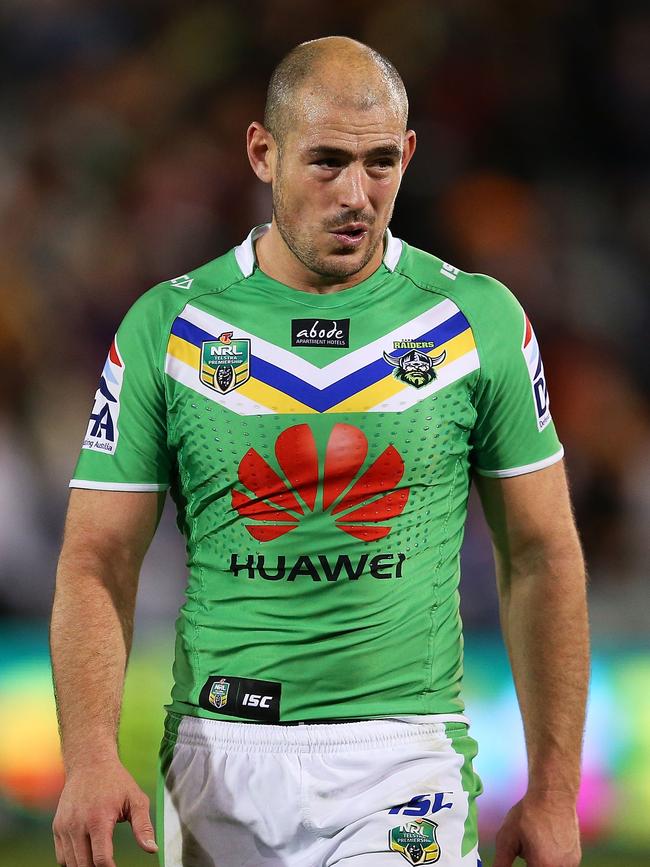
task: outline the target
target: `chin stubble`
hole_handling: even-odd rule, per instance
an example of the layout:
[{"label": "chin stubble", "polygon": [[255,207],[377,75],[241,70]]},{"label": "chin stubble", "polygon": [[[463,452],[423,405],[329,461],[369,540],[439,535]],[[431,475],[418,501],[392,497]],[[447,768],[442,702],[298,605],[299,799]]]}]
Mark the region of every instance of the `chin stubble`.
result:
[{"label": "chin stubble", "polygon": [[369,247],[360,263],[356,264],[352,267],[346,264],[345,257],[341,256],[339,261],[329,261],[320,256],[315,245],[306,241],[301,244],[288,228],[283,218],[283,210],[281,201],[275,200],[273,211],[279,233],[287,246],[295,257],[312,272],[327,278],[343,278],[352,276],[364,268],[374,255],[383,236],[379,236],[373,245]]}]

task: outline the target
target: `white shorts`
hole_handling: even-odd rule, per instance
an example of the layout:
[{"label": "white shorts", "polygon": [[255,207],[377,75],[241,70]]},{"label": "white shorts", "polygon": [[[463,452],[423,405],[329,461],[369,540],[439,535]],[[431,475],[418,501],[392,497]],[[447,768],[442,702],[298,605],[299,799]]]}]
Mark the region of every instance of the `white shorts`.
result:
[{"label": "white shorts", "polygon": [[478,853],[475,800],[482,786],[471,765],[477,749],[464,724],[382,720],[290,726],[232,722],[168,715],[162,744],[157,816],[160,863],[165,867],[392,867],[435,863],[440,867],[476,867],[481,864]]}]

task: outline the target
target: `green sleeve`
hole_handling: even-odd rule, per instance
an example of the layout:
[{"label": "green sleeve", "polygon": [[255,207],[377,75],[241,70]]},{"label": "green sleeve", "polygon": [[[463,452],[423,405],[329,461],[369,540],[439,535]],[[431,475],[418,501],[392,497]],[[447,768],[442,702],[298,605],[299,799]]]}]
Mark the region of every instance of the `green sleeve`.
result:
[{"label": "green sleeve", "polygon": [[563,453],[550,413],[549,398],[540,350],[531,324],[519,303],[504,285],[490,278],[480,277],[483,282],[480,300],[473,318],[480,362],[480,378],[475,394],[477,418],[472,437],[474,470],[483,476],[510,477],[541,469],[561,460]]},{"label": "green sleeve", "polygon": [[167,446],[166,405],[164,379],[161,363],[161,349],[165,325],[157,290],[152,290],[140,298],[127,313],[111,345],[100,379],[83,444],[70,487],[107,490],[158,491],[168,488],[170,481],[170,457]]}]

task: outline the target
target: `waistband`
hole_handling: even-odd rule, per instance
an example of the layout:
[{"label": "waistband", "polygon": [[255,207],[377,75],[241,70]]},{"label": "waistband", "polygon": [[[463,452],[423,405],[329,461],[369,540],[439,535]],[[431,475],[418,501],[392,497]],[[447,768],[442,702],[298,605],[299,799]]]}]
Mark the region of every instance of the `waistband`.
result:
[{"label": "waistband", "polygon": [[294,726],[233,722],[186,716],[178,717],[169,713],[165,723],[165,738],[181,745],[220,749],[232,752],[260,752],[273,753],[332,752],[347,751],[352,748],[360,750],[379,749],[419,743],[439,742],[441,748],[450,742],[450,733],[467,730],[467,723],[444,720],[420,722],[389,719],[381,719],[311,723]]}]

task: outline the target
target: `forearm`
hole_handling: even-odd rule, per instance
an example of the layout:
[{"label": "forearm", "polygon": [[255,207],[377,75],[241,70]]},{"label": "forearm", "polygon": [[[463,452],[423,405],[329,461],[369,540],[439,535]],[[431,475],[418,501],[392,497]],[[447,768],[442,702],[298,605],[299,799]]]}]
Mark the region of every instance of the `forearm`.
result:
[{"label": "forearm", "polygon": [[82,556],[64,549],[59,566],[52,616],[50,639],[55,690],[64,762],[67,773],[79,763],[117,756],[117,735],[126,666],[131,645],[136,581],[114,573],[117,567],[96,556],[87,553]]},{"label": "forearm", "polygon": [[165,494],[74,489],[70,497],[63,549],[59,560],[50,636],[53,671],[66,780],[52,827],[58,864],[113,864],[112,832],[117,821],[130,820],[139,845],[148,853],[156,850],[147,797],[118,759],[117,736],[126,666],[132,639],[135,602],[140,567],[160,514]]},{"label": "forearm", "polygon": [[579,784],[581,751],[589,670],[588,630],[584,567],[578,543],[574,541],[557,551],[540,550],[536,555],[511,559],[510,563],[497,557],[500,590],[502,627],[510,658],[524,725],[529,767],[529,791],[559,791],[576,796]]}]

